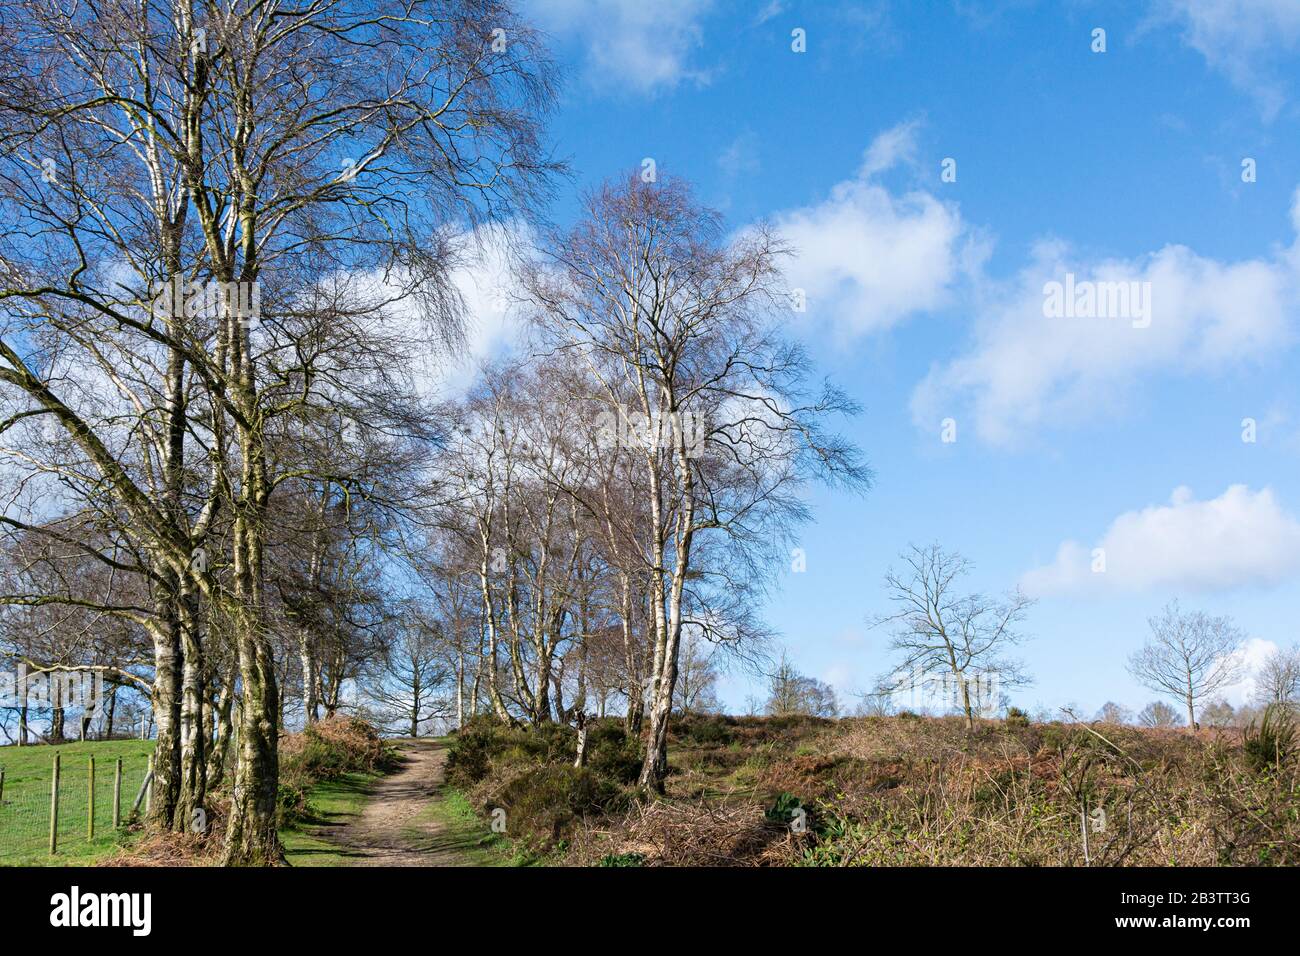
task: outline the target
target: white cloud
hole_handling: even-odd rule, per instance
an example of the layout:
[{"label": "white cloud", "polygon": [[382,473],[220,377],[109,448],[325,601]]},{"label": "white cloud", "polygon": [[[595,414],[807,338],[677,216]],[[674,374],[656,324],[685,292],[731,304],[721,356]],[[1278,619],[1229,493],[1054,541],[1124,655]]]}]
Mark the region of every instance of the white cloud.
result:
[{"label": "white cloud", "polygon": [[1211,66],[1224,72],[1232,83],[1253,95],[1266,119],[1274,117],[1286,101],[1289,92],[1284,81],[1279,78],[1278,63],[1300,47],[1300,4],[1293,0],[1163,0],[1156,8],[1156,19],[1180,24],[1183,41],[1202,55]]},{"label": "white cloud", "polygon": [[917,149],[917,135],[920,125],[918,121],[912,120],[900,124],[879,134],[873,141],[865,152],[863,162],[858,175],[860,179],[866,179],[892,168],[902,163],[915,164]]},{"label": "white cloud", "polygon": [[470,386],[480,364],[499,357],[518,347],[526,333],[526,323],[520,312],[518,301],[521,295],[513,264],[514,244],[531,244],[535,237],[516,226],[492,228],[473,242],[467,241],[471,251],[454,273],[453,280],[465,306],[467,345],[456,361],[435,370],[444,391],[461,392]]},{"label": "white cloud", "polygon": [[806,291],[809,314],[849,335],[884,330],[912,314],[941,307],[948,302],[952,288],[968,268],[967,258],[975,246],[956,206],[920,189],[896,195],[878,181],[878,174],[914,159],[916,123],[906,123],[880,134],[866,151],[857,175],[834,186],[827,200],[776,216],[776,228],[795,250],[795,257],[786,270],[790,287]]},{"label": "white cloud", "polygon": [[[503,357],[523,345],[528,326],[520,309],[521,293],[515,268],[517,257],[526,253],[535,241],[532,231],[518,223],[485,226],[476,232],[463,234],[452,241],[456,263],[451,273],[451,281],[463,307],[464,331],[463,347],[449,354],[445,349],[413,348],[410,358],[414,389],[423,396],[451,399],[462,395],[472,384],[482,363]],[[419,336],[417,315],[406,303],[398,303],[391,316],[392,322],[409,324],[413,338]]]},{"label": "white cloud", "polygon": [[713,0],[567,0],[527,0],[524,11],[560,42],[568,38],[581,44],[588,78],[600,86],[613,85],[640,93],[673,88],[684,80],[706,81],[708,72],[691,64],[691,56],[702,41],[701,22]]},{"label": "white cloud", "polygon": [[[1215,372],[1268,358],[1291,341],[1300,284],[1300,243],[1266,258],[1224,263],[1201,256],[1186,247],[1174,244],[1139,259],[1087,261],[1074,256],[1062,242],[1042,242],[1035,248],[1029,265],[1007,283],[983,282],[975,308],[980,315],[970,350],[950,362],[935,366],[913,393],[912,410],[918,425],[925,427],[968,410],[979,438],[995,444],[1011,444],[1043,421],[1081,420],[1118,407],[1143,377],[1166,371]],[[1092,282],[1122,281],[1150,283],[1150,323],[1145,327],[1124,318],[1049,318],[1044,316],[1044,285],[1063,281],[1068,273]],[[1300,195],[1298,191],[1291,218],[1300,228]]]},{"label": "white cloud", "polygon": [[1236,708],[1254,702],[1257,684],[1257,676],[1262,666],[1269,655],[1279,650],[1279,646],[1274,642],[1258,638],[1249,638],[1235,656],[1242,667],[1242,676],[1240,680],[1216,693],[1215,698],[1221,697]]},{"label": "white cloud", "polygon": [[[1115,519],[1098,542],[1090,547],[1071,540],[1061,544],[1053,563],[1029,571],[1021,578],[1021,586],[1029,595],[1046,596],[1074,593],[1142,592],[1157,589],[1197,591],[1223,591],[1239,587],[1274,585],[1300,571],[1300,523],[1280,506],[1271,488],[1253,492],[1246,485],[1232,485],[1219,497],[1199,502],[1187,486],[1175,489],[1168,504],[1127,512]],[[1104,553],[1104,572],[1093,571],[1095,552],[1099,547]]]}]

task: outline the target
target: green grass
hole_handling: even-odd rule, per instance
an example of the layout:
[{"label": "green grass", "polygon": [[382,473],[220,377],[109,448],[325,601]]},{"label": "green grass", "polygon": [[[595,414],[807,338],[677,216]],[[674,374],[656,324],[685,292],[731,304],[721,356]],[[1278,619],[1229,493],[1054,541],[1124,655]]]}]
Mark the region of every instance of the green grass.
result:
[{"label": "green grass", "polygon": [[[0,746],[0,769],[4,769],[4,786],[0,812],[0,866],[86,865],[110,853],[125,840],[125,833],[112,831],[112,805],[116,759],[123,760],[122,815],[124,824],[146,773],[147,760],[153,749],[154,741],[116,740],[22,747]],[[48,854],[52,764],[55,753],[60,755],[61,769],[57,855]],[[95,757],[95,839],[88,840],[89,758]]]},{"label": "green grass", "polygon": [[382,775],[370,773],[348,773],[334,780],[318,782],[308,790],[309,817],[279,830],[287,858],[293,866],[346,866],[349,859],[346,850],[330,841],[328,832],[360,814],[373,790],[374,783]]},{"label": "green grass", "polygon": [[466,796],[456,789],[444,788],[440,797],[434,799],[417,818],[420,822],[435,822],[443,826],[443,839],[447,847],[453,850],[465,866],[494,867],[535,865],[538,861],[515,850],[507,838],[492,831],[476,813]]}]

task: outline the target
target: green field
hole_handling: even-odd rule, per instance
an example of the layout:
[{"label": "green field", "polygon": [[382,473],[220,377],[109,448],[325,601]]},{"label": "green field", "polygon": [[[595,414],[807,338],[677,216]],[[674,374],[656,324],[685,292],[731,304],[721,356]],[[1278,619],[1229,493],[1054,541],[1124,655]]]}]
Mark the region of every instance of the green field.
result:
[{"label": "green field", "polygon": [[[123,761],[122,814],[124,822],[147,771],[147,763],[154,741],[116,740],[26,747],[0,746],[0,770],[4,771],[3,795],[0,799],[0,865],[77,865],[89,863],[111,852],[119,843],[119,835],[112,831],[112,816],[115,767],[118,757]],[[48,853],[52,766],[55,753],[59,753],[61,766],[59,796],[58,851],[52,858]],[[95,839],[88,840],[88,814],[90,773],[89,758],[95,758]]]}]

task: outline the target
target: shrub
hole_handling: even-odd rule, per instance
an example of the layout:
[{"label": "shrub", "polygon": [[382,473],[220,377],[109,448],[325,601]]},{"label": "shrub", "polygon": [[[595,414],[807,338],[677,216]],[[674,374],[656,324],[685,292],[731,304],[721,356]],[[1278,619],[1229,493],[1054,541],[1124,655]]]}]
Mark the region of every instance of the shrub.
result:
[{"label": "shrub", "polygon": [[385,743],[372,726],[360,718],[335,716],[312,724],[299,733],[285,735],[280,742],[280,771],[277,797],[279,821],[282,826],[310,816],[312,812],[308,797],[309,789],[318,781],[335,779],[346,773],[370,773],[386,771],[397,765],[396,753]]},{"label": "shrub", "polygon": [[505,748],[505,736],[509,730],[508,725],[490,716],[480,716],[467,721],[456,733],[448,752],[446,767],[447,778],[453,786],[464,788],[469,787],[485,778],[490,770],[491,759]]},{"label": "shrub", "polygon": [[1030,719],[1028,714],[1018,707],[1012,706],[1007,709],[1005,720],[1005,725],[1009,728],[1028,728],[1030,725]]},{"label": "shrub", "polygon": [[706,746],[725,745],[730,743],[733,739],[732,729],[728,726],[727,718],[719,716],[694,715],[676,720],[673,730],[681,739],[696,745]]},{"label": "shrub", "polygon": [[632,784],[638,779],[642,763],[642,756],[638,740],[627,735],[622,722],[616,719],[605,719],[588,724],[587,763],[593,772],[622,784]]},{"label": "shrub", "polygon": [[312,816],[312,810],[308,797],[308,790],[313,781],[300,771],[290,768],[282,769],[278,782],[277,801],[277,818],[278,826],[283,827]]},{"label": "shrub", "polygon": [[[447,778],[453,786],[467,790],[491,776],[494,763],[509,766],[555,763],[572,763],[576,757],[577,731],[568,725],[552,722],[517,728],[493,717],[476,717],[465,724],[457,733],[448,753]],[[617,765],[612,737],[617,721],[602,721],[594,724],[599,730],[596,750],[600,751],[599,759]],[[588,747],[589,761],[593,755],[593,740],[589,730]]]},{"label": "shrub", "polygon": [[522,739],[523,750],[532,758],[545,762],[571,762],[575,759],[577,750],[577,730],[568,725],[550,721],[525,728],[520,728],[516,732]]},{"label": "shrub", "polygon": [[299,771],[310,780],[328,780],[352,772],[377,772],[393,768],[397,756],[370,724],[356,717],[331,717],[308,726],[302,733],[286,735],[281,744],[281,768],[290,772]]},{"label": "shrub", "polygon": [[[574,824],[585,816],[624,808],[629,802],[619,787],[586,767],[580,768],[567,764],[547,764],[524,772],[508,783],[493,802],[506,811],[506,833],[532,849],[546,850],[558,843]],[[488,806],[489,813],[496,807]]]},{"label": "shrub", "polygon": [[645,857],[642,853],[630,852],[629,853],[609,854],[600,859],[598,866],[603,867],[643,867],[645,863]]}]

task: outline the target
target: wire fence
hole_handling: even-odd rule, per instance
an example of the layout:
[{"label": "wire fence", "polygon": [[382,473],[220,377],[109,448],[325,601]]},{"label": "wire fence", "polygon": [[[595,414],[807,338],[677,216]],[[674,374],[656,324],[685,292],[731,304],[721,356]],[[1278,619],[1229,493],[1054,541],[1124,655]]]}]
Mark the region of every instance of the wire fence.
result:
[{"label": "wire fence", "polygon": [[[106,742],[0,749],[0,866],[101,855],[116,845],[119,828],[127,825],[149,770],[151,741],[110,741]],[[138,807],[142,813],[146,807],[143,799]]]}]

